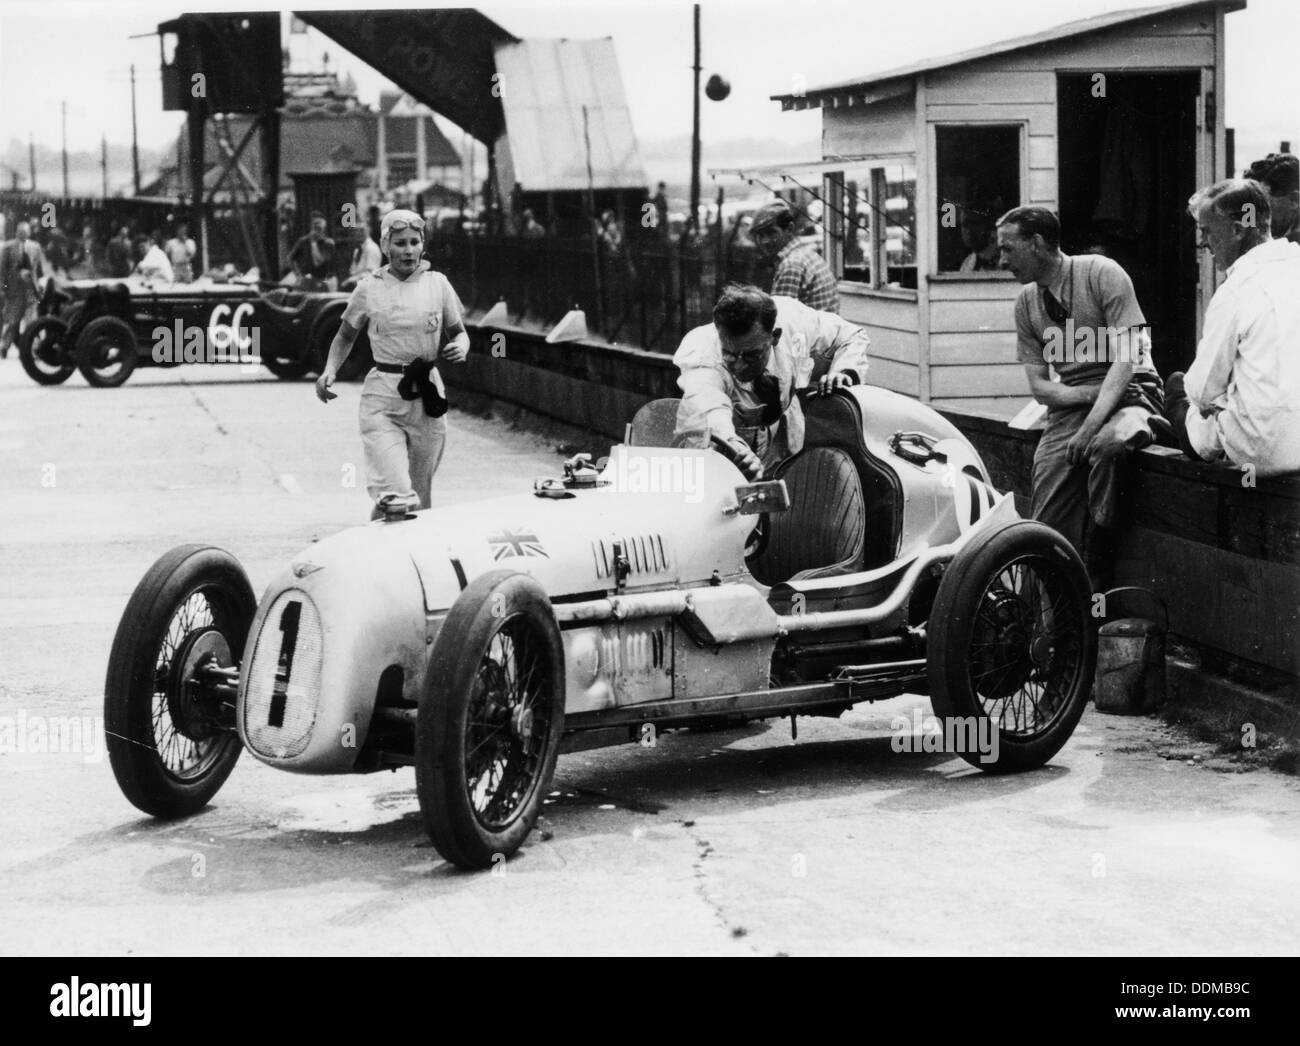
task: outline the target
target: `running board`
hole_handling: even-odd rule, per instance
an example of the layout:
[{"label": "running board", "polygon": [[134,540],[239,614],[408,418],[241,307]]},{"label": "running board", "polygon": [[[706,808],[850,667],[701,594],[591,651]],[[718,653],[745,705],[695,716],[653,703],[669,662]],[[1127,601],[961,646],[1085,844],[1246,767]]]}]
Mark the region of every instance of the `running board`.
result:
[{"label": "running board", "polygon": [[698,718],[713,716],[743,715],[753,718],[786,716],[819,706],[888,699],[906,692],[908,685],[924,678],[923,674],[908,673],[881,677],[848,678],[827,682],[709,697],[674,699],[642,703],[636,705],[565,715],[565,733],[571,732],[648,723],[681,725]]}]

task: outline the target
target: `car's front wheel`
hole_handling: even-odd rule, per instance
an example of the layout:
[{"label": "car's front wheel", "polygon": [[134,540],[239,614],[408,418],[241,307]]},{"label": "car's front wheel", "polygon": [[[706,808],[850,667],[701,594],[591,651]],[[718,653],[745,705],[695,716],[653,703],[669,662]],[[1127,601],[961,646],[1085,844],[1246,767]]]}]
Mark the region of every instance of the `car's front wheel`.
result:
[{"label": "car's front wheel", "polygon": [[1095,638],[1090,619],[1090,589],[1087,574],[1077,553],[1057,531],[1033,521],[1014,521],[975,535],[950,564],[941,581],[928,622],[928,674],[934,711],[945,723],[945,735],[961,739],[957,753],[973,765],[988,772],[1011,772],[1039,767],[1055,755],[1071,736],[1086,706],[1095,665]]},{"label": "car's front wheel", "polygon": [[174,818],[194,813],[206,805],[228,777],[240,754],[241,742],[233,728],[232,696],[212,686],[212,670],[238,666],[257,605],[245,571],[231,555],[215,547],[187,545],[176,547],[156,561],[136,587],[123,614],[112,646],[105,688],[105,739],[114,774],[128,801],[156,818]]},{"label": "car's front wheel", "polygon": [[76,348],[79,370],[88,383],[95,387],[106,388],[117,387],[125,383],[135,369],[137,361],[137,344],[133,330],[127,322],[115,316],[99,316],[87,323],[77,339]]},{"label": "car's front wheel", "polygon": [[18,342],[19,359],[24,370],[35,382],[44,385],[56,385],[66,381],[76,369],[76,364],[72,356],[68,342],[68,326],[62,318],[46,316],[38,319],[22,332]]},{"label": "car's front wheel", "polygon": [[564,660],[559,630],[546,593],[536,581],[522,573],[495,571],[477,578],[455,602],[432,649],[418,712],[415,750],[417,791],[424,823],[436,849],[446,860],[466,869],[486,868],[516,852],[534,826],[557,757],[564,713]]}]

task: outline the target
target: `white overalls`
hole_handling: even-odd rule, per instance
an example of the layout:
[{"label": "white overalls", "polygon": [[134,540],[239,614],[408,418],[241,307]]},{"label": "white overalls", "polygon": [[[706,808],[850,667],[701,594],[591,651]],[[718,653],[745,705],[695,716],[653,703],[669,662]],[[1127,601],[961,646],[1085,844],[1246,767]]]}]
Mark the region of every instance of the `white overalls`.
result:
[{"label": "white overalls", "polygon": [[[430,507],[432,478],[440,462],[446,442],[446,417],[432,418],[427,415],[421,399],[405,400],[396,391],[402,376],[371,369],[365,380],[360,401],[359,421],[365,457],[367,490],[373,501],[391,493],[407,497],[418,495],[422,507]],[[437,358],[444,328],[462,323],[462,307],[448,280],[424,261],[406,281],[395,277],[386,265],[358,282],[342,318],[355,328],[367,327],[375,363],[406,365],[420,358]],[[430,373],[440,393],[446,392],[436,367]]]}]

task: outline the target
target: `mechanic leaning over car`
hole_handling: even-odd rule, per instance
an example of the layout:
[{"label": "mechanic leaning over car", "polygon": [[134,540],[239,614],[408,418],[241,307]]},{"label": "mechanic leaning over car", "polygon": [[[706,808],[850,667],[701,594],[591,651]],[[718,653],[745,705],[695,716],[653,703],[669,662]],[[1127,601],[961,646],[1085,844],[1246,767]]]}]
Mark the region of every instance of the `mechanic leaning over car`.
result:
[{"label": "mechanic leaning over car", "polygon": [[788,296],[771,296],[753,286],[731,284],[724,289],[713,310],[713,323],[687,332],[674,356],[683,397],[678,417],[678,433],[699,434],[703,429],[726,442],[735,450],[739,467],[753,481],[780,461],[802,449],[805,429],[803,411],[795,390],[809,387],[814,374],[820,372],[813,391],[821,394],[862,382],[866,373],[869,338],[864,330],[832,313],[815,310]]},{"label": "mechanic leaning over car", "polygon": [[[351,296],[316,387],[316,395],[326,404],[337,396],[329,390],[361,330],[368,328],[375,366],[366,377],[360,401],[360,428],[365,456],[368,492],[376,504],[371,518],[381,517],[385,507],[427,508],[430,504],[432,479],[445,449],[447,400],[436,363],[439,357],[463,364],[470,348],[461,303],[446,277],[423,260],[424,220],[411,210],[393,209],[381,220],[380,247],[390,262],[359,281]],[[439,349],[444,332],[450,340]]]}]

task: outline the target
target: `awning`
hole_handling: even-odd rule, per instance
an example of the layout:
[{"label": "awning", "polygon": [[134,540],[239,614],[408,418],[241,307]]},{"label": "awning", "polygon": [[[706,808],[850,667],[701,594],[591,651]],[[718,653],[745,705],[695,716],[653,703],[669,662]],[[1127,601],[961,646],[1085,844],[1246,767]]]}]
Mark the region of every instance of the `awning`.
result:
[{"label": "awning", "polygon": [[746,180],[787,176],[794,177],[827,173],[850,167],[891,163],[915,162],[915,152],[882,153],[835,157],[791,163],[733,168],[711,168],[706,172],[712,177],[731,176]]}]

